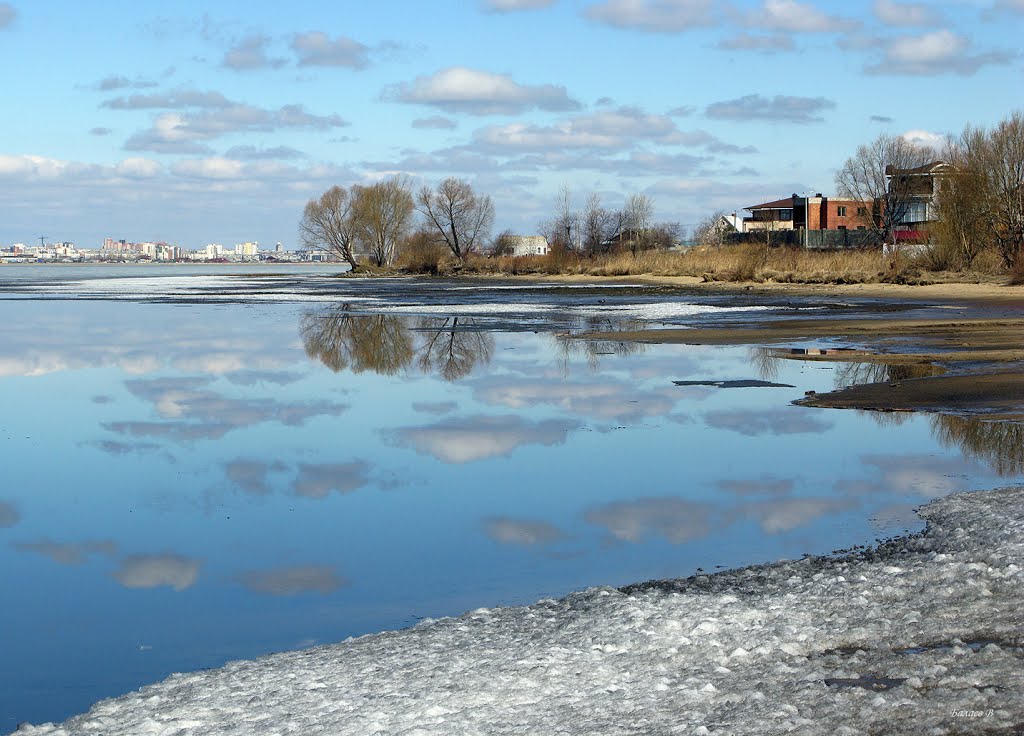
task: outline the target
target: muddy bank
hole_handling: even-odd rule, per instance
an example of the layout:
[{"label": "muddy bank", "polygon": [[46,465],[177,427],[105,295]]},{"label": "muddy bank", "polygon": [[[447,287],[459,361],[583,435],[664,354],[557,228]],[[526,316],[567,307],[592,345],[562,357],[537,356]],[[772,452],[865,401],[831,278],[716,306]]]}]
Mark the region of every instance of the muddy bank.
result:
[{"label": "muddy bank", "polygon": [[[812,395],[797,403],[809,406],[894,411],[942,411],[967,414],[984,413],[994,418],[1019,420],[1024,417],[1024,319],[1000,317],[969,319],[897,319],[881,316],[863,319],[813,319],[785,320],[747,325],[689,329],[648,329],[581,335],[581,339],[599,339],[625,342],[769,346],[761,355],[762,360],[799,360],[865,364],[876,369],[861,371],[865,380],[832,392]],[[769,347],[787,344],[803,344],[812,340],[823,340],[821,349],[782,349]]]}]

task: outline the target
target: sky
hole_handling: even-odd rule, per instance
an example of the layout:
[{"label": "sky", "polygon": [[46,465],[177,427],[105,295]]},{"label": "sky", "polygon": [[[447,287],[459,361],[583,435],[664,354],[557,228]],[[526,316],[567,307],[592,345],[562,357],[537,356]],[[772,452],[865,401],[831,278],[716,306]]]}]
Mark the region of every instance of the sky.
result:
[{"label": "sky", "polygon": [[651,197],[657,219],[690,227],[716,210],[733,211],[798,192],[834,193],[834,172],[857,147],[884,133],[935,144],[967,125],[992,126],[1024,105],[1020,37],[1024,27],[1024,0],[851,1],[747,0],[505,0],[250,3],[241,1],[152,3],[16,0],[0,3],[0,65],[5,69],[0,127],[0,244],[72,241],[81,247],[97,247],[105,237],[172,242],[190,248],[248,241],[297,247],[297,227],[304,203],[333,185],[365,184],[400,173],[416,188],[453,176],[467,180],[496,203],[496,229],[535,234],[566,187],[578,209],[593,192],[611,209],[633,192]]}]

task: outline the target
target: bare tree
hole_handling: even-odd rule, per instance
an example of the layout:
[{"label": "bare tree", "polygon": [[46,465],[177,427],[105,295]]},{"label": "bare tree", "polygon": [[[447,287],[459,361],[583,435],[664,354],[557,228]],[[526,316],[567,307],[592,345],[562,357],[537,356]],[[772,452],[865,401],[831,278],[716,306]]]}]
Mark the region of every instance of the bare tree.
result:
[{"label": "bare tree", "polygon": [[726,230],[724,223],[724,219],[726,215],[725,211],[719,210],[700,221],[694,228],[692,235],[692,239],[696,244],[708,246],[720,247],[723,243]]},{"label": "bare tree", "polygon": [[1005,265],[1009,267],[1019,266],[1024,255],[1024,113],[1018,111],[1002,122],[989,134],[985,169],[988,177],[996,247]]},{"label": "bare tree", "polygon": [[614,215],[602,206],[600,196],[593,192],[588,198],[582,217],[582,247],[588,253],[592,254],[602,250],[610,236],[615,234],[610,232],[614,221]]},{"label": "bare tree", "polygon": [[359,267],[353,250],[356,231],[351,198],[345,187],[333,186],[322,194],[319,199],[312,199],[307,202],[299,226],[300,238],[305,248],[325,251],[348,263],[353,271]]},{"label": "bare tree", "polygon": [[627,245],[634,255],[640,250],[650,247],[650,225],[653,212],[653,202],[645,195],[635,193],[628,196],[624,209],[624,215],[625,225],[624,232],[628,237]]},{"label": "bare tree", "polygon": [[512,230],[507,229],[498,234],[492,243],[490,249],[491,256],[509,256],[514,254],[516,237]]},{"label": "bare tree", "polygon": [[437,232],[455,256],[460,259],[476,250],[480,244],[489,236],[495,215],[494,206],[490,196],[476,194],[468,182],[450,177],[439,184],[435,191],[424,185],[417,197],[418,209],[426,220],[429,227]]},{"label": "bare tree", "polygon": [[570,250],[575,250],[576,242],[579,238],[579,215],[572,207],[572,199],[571,190],[567,185],[563,185],[556,201],[555,214],[553,219],[542,224],[541,227],[553,247],[562,246]]},{"label": "bare tree", "polygon": [[353,209],[358,239],[377,266],[392,265],[396,254],[397,244],[409,231],[415,208],[407,177],[395,176],[368,186],[353,185],[352,189]]},{"label": "bare tree", "polygon": [[937,267],[944,268],[959,266],[970,268],[977,255],[993,242],[993,229],[986,174],[980,167],[986,140],[984,131],[967,127],[959,139],[948,143],[942,157],[951,164],[952,172],[940,185],[936,203],[938,220],[933,229],[935,241],[929,250],[930,261]]},{"label": "bare tree", "polygon": [[862,201],[874,207],[873,216],[866,219],[865,227],[874,233],[879,242],[895,244],[896,227],[903,223],[917,194],[914,177],[902,174],[922,167],[935,160],[935,152],[930,148],[919,146],[902,137],[894,137],[882,134],[872,142],[859,147],[854,155],[848,159],[836,174],[835,181],[840,195]]}]

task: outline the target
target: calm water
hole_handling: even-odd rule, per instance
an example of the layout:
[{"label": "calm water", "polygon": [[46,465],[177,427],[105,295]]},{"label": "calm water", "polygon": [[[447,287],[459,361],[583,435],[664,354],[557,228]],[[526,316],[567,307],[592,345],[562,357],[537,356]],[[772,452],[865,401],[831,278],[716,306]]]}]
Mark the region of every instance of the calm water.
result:
[{"label": "calm water", "polygon": [[[773,319],[812,310],[854,315],[870,304],[698,297],[667,289],[510,287],[437,282],[331,280],[322,268],[267,271],[190,269],[0,268],[0,582],[6,595],[0,619],[0,732],[24,721],[61,720],[102,699],[181,671],[409,624],[478,607],[522,603],[592,585],[613,585],[831,550],[918,527],[912,509],[932,496],[1020,480],[1020,441],[1013,431],[965,420],[799,408],[789,404],[806,392],[873,377],[860,371],[777,359],[753,348],[582,343],[567,334],[599,327]],[[751,378],[786,385],[723,389],[700,382]]]}]

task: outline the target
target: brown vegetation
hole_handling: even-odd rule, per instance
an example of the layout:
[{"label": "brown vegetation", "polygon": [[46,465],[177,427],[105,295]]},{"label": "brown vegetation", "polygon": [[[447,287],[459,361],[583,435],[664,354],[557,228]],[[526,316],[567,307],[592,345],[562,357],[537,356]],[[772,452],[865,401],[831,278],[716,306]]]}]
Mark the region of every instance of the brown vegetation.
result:
[{"label": "brown vegetation", "polygon": [[744,245],[713,247],[697,247],[684,251],[651,250],[634,253],[628,251],[586,256],[556,246],[548,256],[472,255],[459,262],[443,249],[417,243],[403,250],[396,265],[406,273],[438,275],[473,274],[502,275],[579,275],[601,277],[648,276],[691,276],[710,282],[792,283],[821,284],[887,283],[924,284],[940,281],[978,281],[1005,274],[997,258],[985,253],[976,258],[970,271],[949,272],[927,252],[913,258],[903,255],[897,260],[882,257],[880,250],[813,251],[797,248],[767,248],[763,245]]}]

